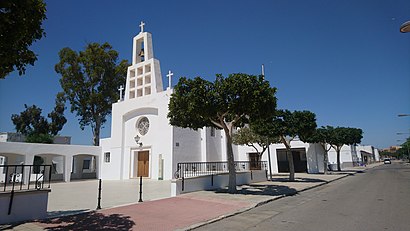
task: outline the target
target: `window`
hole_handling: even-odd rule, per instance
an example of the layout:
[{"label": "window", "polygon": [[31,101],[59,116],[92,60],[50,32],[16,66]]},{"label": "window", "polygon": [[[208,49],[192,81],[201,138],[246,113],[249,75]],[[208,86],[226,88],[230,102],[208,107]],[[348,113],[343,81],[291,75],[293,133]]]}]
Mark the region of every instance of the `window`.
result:
[{"label": "window", "polygon": [[150,125],[149,121],[147,117],[142,117],[137,121],[136,126],[136,127],[138,131],[142,136],[146,135],[149,129],[149,125]]},{"label": "window", "polygon": [[211,129],[210,133],[211,137],[215,137],[215,128],[213,127],[211,127]]},{"label": "window", "polygon": [[104,159],[106,163],[110,163],[110,152],[105,152],[104,155]]},{"label": "window", "polygon": [[52,166],[52,170],[51,170],[53,174],[58,174],[57,169],[57,163],[54,163],[53,161]]},{"label": "window", "polygon": [[83,160],[83,169],[90,169],[90,164],[91,160]]},{"label": "window", "polygon": [[260,162],[261,160],[260,155],[257,153],[249,153],[248,156],[249,154],[250,170],[261,170],[261,162]]}]

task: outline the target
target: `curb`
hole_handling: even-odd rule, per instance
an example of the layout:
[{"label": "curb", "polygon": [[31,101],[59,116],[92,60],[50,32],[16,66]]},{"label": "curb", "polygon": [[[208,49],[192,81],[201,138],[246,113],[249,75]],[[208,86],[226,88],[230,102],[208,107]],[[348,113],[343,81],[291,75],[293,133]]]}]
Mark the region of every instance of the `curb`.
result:
[{"label": "curb", "polygon": [[320,183],[320,184],[308,187],[298,191],[295,193],[289,193],[277,196],[273,198],[260,202],[253,206],[247,207],[231,213],[225,214],[213,219],[195,224],[181,229],[176,229],[179,231],[188,231],[204,226],[208,224],[214,223],[221,220],[243,213],[252,209],[271,202],[274,201],[278,200],[285,197],[292,196],[293,196],[299,193],[299,192],[303,192],[312,189],[325,185],[338,180],[343,179],[349,176],[354,175],[356,174],[354,173],[352,174],[344,174],[342,177],[338,178],[325,182]]}]

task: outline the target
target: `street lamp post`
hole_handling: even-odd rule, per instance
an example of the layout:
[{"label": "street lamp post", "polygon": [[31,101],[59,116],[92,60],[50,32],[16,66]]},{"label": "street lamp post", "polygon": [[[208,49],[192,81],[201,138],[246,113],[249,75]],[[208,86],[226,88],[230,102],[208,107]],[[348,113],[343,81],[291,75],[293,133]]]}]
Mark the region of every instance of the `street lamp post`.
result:
[{"label": "street lamp post", "polygon": [[[410,21],[408,21],[403,24],[402,25],[400,29],[400,31],[404,33],[406,32],[410,32]],[[410,158],[409,145],[406,145],[408,157],[408,161],[410,164]],[[405,117],[410,116],[410,114],[398,114],[398,117]],[[410,133],[407,133],[399,132],[395,134],[399,135],[406,134],[410,134]]]},{"label": "street lamp post", "polygon": [[410,21],[406,21],[408,22],[403,23],[400,28],[400,32],[405,33],[410,32]]}]

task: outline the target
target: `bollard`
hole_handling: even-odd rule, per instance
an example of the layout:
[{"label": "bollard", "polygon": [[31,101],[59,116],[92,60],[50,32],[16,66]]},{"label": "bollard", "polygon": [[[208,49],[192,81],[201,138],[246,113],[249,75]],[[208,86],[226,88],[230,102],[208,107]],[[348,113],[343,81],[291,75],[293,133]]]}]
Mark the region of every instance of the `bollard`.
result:
[{"label": "bollard", "polygon": [[98,195],[98,204],[96,209],[98,210],[101,209],[101,184],[102,180],[100,179],[99,178],[99,182]]},{"label": "bollard", "polygon": [[12,208],[14,197],[14,187],[11,192],[11,195],[9,203],[8,214],[9,216],[11,213]]},{"label": "bollard", "polygon": [[139,201],[137,202],[143,202],[142,197],[142,176],[140,176],[140,182],[139,197]]},{"label": "bollard", "polygon": [[211,177],[211,186],[215,185],[214,184],[214,174],[212,174]]}]

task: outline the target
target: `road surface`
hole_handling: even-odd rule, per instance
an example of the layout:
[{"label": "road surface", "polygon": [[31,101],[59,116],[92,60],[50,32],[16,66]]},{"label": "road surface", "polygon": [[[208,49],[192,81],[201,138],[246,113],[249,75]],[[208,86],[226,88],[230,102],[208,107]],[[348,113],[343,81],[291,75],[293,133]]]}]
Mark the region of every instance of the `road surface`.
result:
[{"label": "road surface", "polygon": [[194,230],[269,230],[292,231],[324,230],[329,231],[351,231],[358,230],[363,231],[372,230],[393,230],[398,231],[410,230],[410,165],[400,162],[394,162],[390,165],[383,165],[345,178],[317,188],[303,192],[297,195],[278,200],[237,215],[200,227]]}]

